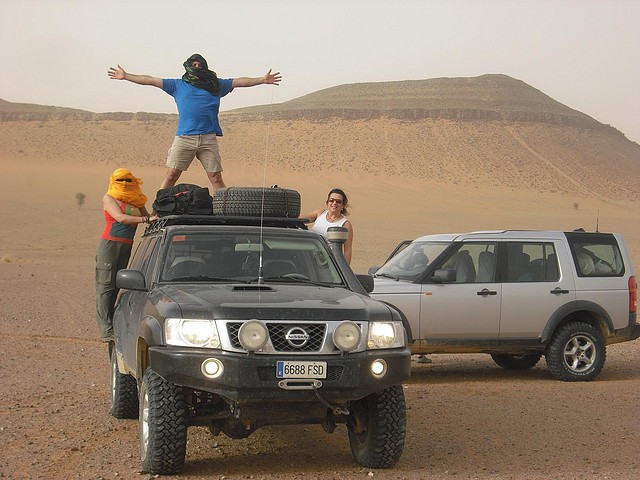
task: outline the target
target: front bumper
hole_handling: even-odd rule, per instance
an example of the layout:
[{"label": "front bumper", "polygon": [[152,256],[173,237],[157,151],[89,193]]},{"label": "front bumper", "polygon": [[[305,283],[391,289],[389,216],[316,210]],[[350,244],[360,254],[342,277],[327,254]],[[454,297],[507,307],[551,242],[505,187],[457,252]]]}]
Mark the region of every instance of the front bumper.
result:
[{"label": "front bumper", "polygon": [[[336,402],[356,400],[394,385],[400,384],[409,378],[411,365],[411,354],[409,349],[377,350],[339,355],[268,355],[240,354],[215,350],[156,346],[149,349],[150,367],[164,379],[177,385],[213,393],[234,401],[254,401],[258,400],[279,401],[310,401],[318,398],[312,389],[302,390],[292,390],[284,389],[279,386],[280,379],[276,377],[276,362],[281,360],[298,361],[327,361],[328,378],[319,380],[323,384],[316,390],[326,400]],[[201,370],[202,363],[208,358],[216,358],[224,364],[224,372],[220,377],[213,379],[206,377]],[[371,363],[377,359],[383,359],[387,365],[386,374],[378,379],[371,372]]]}]

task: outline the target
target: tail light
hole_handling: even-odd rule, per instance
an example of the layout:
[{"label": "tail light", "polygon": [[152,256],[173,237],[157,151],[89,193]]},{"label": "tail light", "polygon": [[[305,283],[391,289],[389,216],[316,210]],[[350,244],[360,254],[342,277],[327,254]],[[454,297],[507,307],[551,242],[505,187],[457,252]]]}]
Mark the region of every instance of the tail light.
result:
[{"label": "tail light", "polygon": [[631,276],[628,281],[629,293],[629,313],[635,313],[637,308],[637,285],[636,281],[635,276]]}]

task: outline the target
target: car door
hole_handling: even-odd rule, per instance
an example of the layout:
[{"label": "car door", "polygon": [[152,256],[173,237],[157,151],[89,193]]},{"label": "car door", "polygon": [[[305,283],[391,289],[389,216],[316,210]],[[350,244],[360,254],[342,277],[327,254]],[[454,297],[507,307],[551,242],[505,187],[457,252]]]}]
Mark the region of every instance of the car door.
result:
[{"label": "car door", "polygon": [[419,335],[413,335],[429,345],[442,345],[446,352],[464,349],[465,345],[473,346],[497,344],[499,332],[500,314],[500,304],[502,295],[500,283],[496,281],[497,242],[493,241],[463,242],[459,248],[451,252],[435,269],[442,271],[456,272],[453,281],[439,283],[433,280],[433,276],[422,284]]},{"label": "car door", "polygon": [[572,272],[566,245],[562,241],[550,240],[548,241],[506,241],[502,243],[501,260],[503,278],[500,332],[500,345],[507,345],[510,341],[522,345],[523,341],[529,340],[534,344],[539,344],[539,339],[546,324],[556,310],[567,303],[576,300],[574,277],[566,272]]},{"label": "car door", "polygon": [[149,295],[149,290],[152,285],[153,274],[160,237],[156,236],[148,239],[145,245],[140,245],[141,255],[136,255],[129,268],[141,271],[145,277],[145,282],[146,290],[142,291],[128,291],[123,296],[120,307],[123,309],[123,355],[127,364],[130,368],[135,368],[137,360],[137,341],[140,323],[142,314]]}]

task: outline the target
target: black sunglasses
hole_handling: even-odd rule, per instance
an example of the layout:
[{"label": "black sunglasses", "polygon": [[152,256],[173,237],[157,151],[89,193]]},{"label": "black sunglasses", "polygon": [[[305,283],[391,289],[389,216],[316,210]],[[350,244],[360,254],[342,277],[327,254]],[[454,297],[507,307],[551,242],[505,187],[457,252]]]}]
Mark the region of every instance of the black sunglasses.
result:
[{"label": "black sunglasses", "polygon": [[117,182],[126,182],[131,183],[132,181],[132,179],[124,178],[120,179],[116,179]]}]

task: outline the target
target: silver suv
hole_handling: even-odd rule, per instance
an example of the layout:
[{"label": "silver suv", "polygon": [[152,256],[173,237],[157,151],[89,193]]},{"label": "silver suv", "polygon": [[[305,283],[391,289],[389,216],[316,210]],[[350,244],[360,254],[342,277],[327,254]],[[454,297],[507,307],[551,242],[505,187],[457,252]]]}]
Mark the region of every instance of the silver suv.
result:
[{"label": "silver suv", "polygon": [[565,381],[590,381],[598,375],[605,363],[606,345],[637,339],[640,335],[640,327],[636,319],[637,286],[632,263],[621,234],[588,233],[581,229],[573,232],[547,231],[489,231],[460,234],[429,235],[400,244],[381,268],[372,267],[369,273],[375,273],[373,297],[395,305],[407,316],[413,354],[458,353],[488,353],[499,366],[508,369],[524,370],[535,366],[543,354],[552,376]]}]

